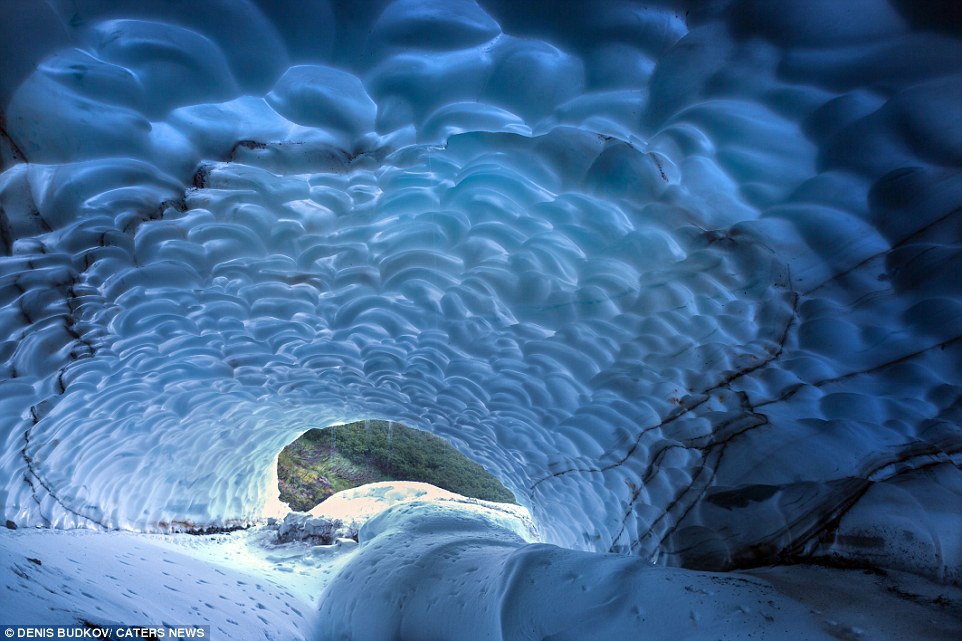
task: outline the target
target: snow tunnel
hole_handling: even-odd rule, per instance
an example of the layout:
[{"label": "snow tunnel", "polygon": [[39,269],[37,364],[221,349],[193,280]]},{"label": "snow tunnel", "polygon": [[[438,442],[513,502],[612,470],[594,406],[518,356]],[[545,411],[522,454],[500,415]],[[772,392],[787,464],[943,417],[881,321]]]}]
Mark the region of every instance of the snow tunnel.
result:
[{"label": "snow tunnel", "polygon": [[21,527],[120,529],[149,532],[246,524],[266,515],[277,452],[304,431],[376,416],[438,434],[499,478],[532,513],[546,542],[577,550],[635,555],[656,564],[721,571],[816,557],[907,569],[947,582],[962,582],[962,251],[962,44],[959,11],[950,3],[901,1],[629,0],[520,3],[502,0],[108,2],[19,0],[0,4],[0,492],[6,521]]}]

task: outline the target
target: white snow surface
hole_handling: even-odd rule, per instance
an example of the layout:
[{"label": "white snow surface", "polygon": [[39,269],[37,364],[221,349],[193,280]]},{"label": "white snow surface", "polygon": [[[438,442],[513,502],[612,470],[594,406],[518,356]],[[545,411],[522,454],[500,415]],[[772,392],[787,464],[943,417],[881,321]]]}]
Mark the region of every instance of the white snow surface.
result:
[{"label": "white snow surface", "polygon": [[453,502],[459,511],[476,511],[488,523],[512,532],[526,542],[540,541],[539,534],[528,510],[519,505],[486,501],[463,496],[423,482],[403,482],[394,481],[367,484],[338,492],[310,510],[309,515],[313,517],[322,517],[333,520],[340,520],[358,530],[369,520],[389,508],[411,502],[445,505]]},{"label": "white snow surface", "polygon": [[620,640],[630,638],[677,640],[722,639],[847,639],[902,640],[907,638],[956,639],[961,631],[962,590],[896,572],[886,575],[821,568],[774,568],[746,573],[714,573],[652,566],[639,558],[574,551],[527,540],[519,535],[531,522],[520,508],[470,500],[423,484],[394,483],[366,486],[335,495],[338,513],[355,515],[361,523],[360,545],[277,544],[277,526],[203,536],[45,529],[0,530],[0,569],[4,574],[2,625],[50,626],[83,623],[102,626],[210,626],[210,638],[312,640],[455,639],[465,641],[560,639]]},{"label": "white snow surface", "polygon": [[542,541],[571,549],[638,556],[638,563],[720,570],[815,559],[907,570],[947,583],[962,583],[962,106],[962,28],[957,3],[922,0],[609,0],[517,3],[509,0],[111,2],[107,0],[14,0],[0,4],[0,488],[4,518],[17,526],[165,532],[249,524],[276,510],[276,453],[307,429],[369,418],[394,420],[436,433],[499,477],[530,511]]}]

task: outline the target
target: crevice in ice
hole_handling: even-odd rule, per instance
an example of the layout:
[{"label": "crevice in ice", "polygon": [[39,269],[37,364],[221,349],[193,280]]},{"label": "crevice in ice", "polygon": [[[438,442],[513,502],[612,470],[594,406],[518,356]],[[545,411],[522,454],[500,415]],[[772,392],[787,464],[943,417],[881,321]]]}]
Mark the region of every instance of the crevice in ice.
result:
[{"label": "crevice in ice", "polygon": [[9,221],[6,215],[5,209],[0,204],[0,245],[2,245],[3,255],[8,256],[12,255],[13,243],[13,236],[10,227]]},{"label": "crevice in ice", "polygon": [[136,233],[140,226],[148,222],[162,220],[166,211],[171,208],[183,214],[187,210],[186,197],[182,197],[174,200],[164,200],[155,208],[144,211],[137,212],[134,217],[126,221],[124,225],[121,229],[122,233],[133,237]]},{"label": "crevice in ice", "polygon": [[[896,458],[878,463],[876,467],[866,470],[864,478],[850,478],[841,488],[837,487],[839,500],[816,519],[810,522],[809,526],[795,537],[778,555],[779,561],[812,557],[817,544],[830,542],[836,536],[842,520],[875,484],[896,478],[902,475],[934,468],[946,464],[962,471],[962,450],[951,453],[946,453],[936,446],[922,446],[914,450],[908,449]],[[889,474],[881,474],[885,470],[889,470]]]},{"label": "crevice in ice", "polygon": [[906,363],[937,350],[941,351],[962,341],[962,334],[952,338],[904,355],[899,356],[893,359],[861,370],[853,371],[833,377],[793,385],[785,390],[782,394],[775,398],[759,401],[752,404],[753,408],[762,407],[786,401],[807,388],[813,387],[818,388],[859,377],[882,372],[887,369]]},{"label": "crevice in ice", "polygon": [[[628,547],[633,552],[642,547],[645,539],[652,537],[659,523],[670,515],[673,525],[661,534],[657,543],[659,549],[684,521],[690,510],[709,490],[727,447],[732,441],[754,429],[771,424],[767,415],[758,412],[758,408],[785,401],[807,387],[821,387],[859,376],[871,374],[909,361],[934,350],[941,350],[962,340],[962,335],[868,369],[828,379],[800,384],[789,389],[780,397],[752,403],[744,392],[738,394],[746,414],[716,425],[711,435],[667,446],[653,455],[645,477],[634,491],[630,505],[635,503],[665,454],[672,448],[696,449],[702,452],[702,460],[692,475],[693,481],[682,488],[680,493],[651,524],[648,530]],[[962,446],[948,435],[943,441],[911,444],[891,458],[875,463],[873,467],[860,469],[857,476],[850,477],[844,484],[837,485],[832,495],[834,501],[818,506],[815,511],[802,514],[795,523],[789,525],[790,537],[775,557],[778,562],[811,553],[814,542],[837,529],[839,522],[873,484],[907,473],[946,463],[959,467],[962,462]],[[728,568],[754,567],[772,562],[771,551],[755,554],[750,550],[723,567]],[[621,529],[613,540],[620,539],[634,510],[630,509],[626,514]],[[733,433],[725,434],[726,427],[748,420],[748,424]],[[676,514],[676,506],[686,498],[681,514]],[[696,441],[709,438],[712,442],[703,446]],[[772,550],[779,550],[779,543],[771,541]],[[796,532],[796,525],[804,525],[806,529]],[[890,474],[884,475],[879,472],[893,468]],[[612,546],[611,552],[619,551],[621,546]],[[916,459],[922,462],[918,466],[911,463]],[[945,409],[958,403],[957,399]],[[720,450],[715,454],[714,449],[719,446]],[[720,432],[725,438],[718,439]]]},{"label": "crevice in ice", "polygon": [[[853,266],[832,275],[832,277],[814,285],[801,294],[807,297],[819,290],[831,284],[841,280],[864,269],[872,263],[888,257],[892,251],[904,247],[913,241],[919,239],[932,230],[962,213],[962,206],[952,210],[940,217],[916,229],[907,235],[894,242],[888,247],[865,258]],[[877,276],[878,280],[886,280],[890,278],[890,274],[884,273]]]},{"label": "crevice in ice", "polygon": [[[603,466],[586,468],[570,468],[558,471],[537,480],[528,487],[532,492],[539,485],[547,480],[578,472],[595,473],[605,472],[623,465],[635,454],[644,436],[650,432],[667,426],[686,414],[702,406],[711,400],[711,394],[728,387],[735,381],[767,366],[778,360],[784,350],[785,343],[796,320],[799,295],[792,291],[789,296],[791,308],[791,315],[785,323],[780,336],[773,346],[764,347],[770,354],[765,359],[739,370],[728,373],[722,380],[696,393],[691,393],[675,402],[676,408],[657,424],[641,428],[632,446],[614,462]],[[658,456],[657,452],[649,468],[649,472],[658,467],[654,461]],[[608,457],[614,452],[606,452],[604,457]],[[646,481],[642,480],[642,487]]]},{"label": "crevice in ice", "polygon": [[[658,536],[657,546],[662,546],[684,520],[697,501],[704,497],[705,493],[710,489],[719,465],[727,447],[734,439],[756,428],[769,425],[768,416],[756,413],[747,403],[747,395],[739,392],[737,395],[743,406],[746,415],[737,416],[714,427],[712,434],[685,442],[669,445],[658,450],[652,458],[644,477],[633,495],[630,507],[623,518],[621,528],[613,540],[618,541],[625,531],[628,521],[635,512],[635,506],[642,489],[651,481],[653,476],[659,469],[659,465],[669,451],[676,448],[693,449],[701,451],[701,459],[699,464],[691,475],[692,481],[681,488],[678,494],[651,523],[648,530],[630,544],[629,551],[634,552],[643,546],[644,541],[655,536],[655,531],[664,519],[671,517],[674,524]],[[735,432],[726,433],[727,428],[733,425],[748,423]],[[710,443],[704,445],[694,442],[703,439],[709,439]],[[608,551],[617,552],[621,548],[614,546]],[[675,509],[679,504],[683,505],[681,510]]]},{"label": "crevice in ice", "polygon": [[5,114],[0,111],[0,144],[0,171],[6,169],[7,160],[5,157],[3,146],[9,147],[10,164],[23,163],[29,162],[21,149],[7,131],[6,118]]},{"label": "crevice in ice", "polygon": [[37,493],[34,482],[30,479],[31,475],[35,481],[41,485],[51,499],[66,511],[86,521],[89,521],[105,529],[112,529],[96,518],[84,514],[65,503],[51,487],[41,476],[34,465],[34,458],[27,452],[30,445],[30,430],[37,425],[42,417],[38,414],[38,410],[34,407],[30,409],[33,416],[32,425],[24,431],[23,438],[24,445],[20,452],[27,469],[28,476],[24,475],[24,482],[29,485],[33,499],[38,507],[38,513],[48,527],[51,523],[49,519],[44,513],[43,506]]}]

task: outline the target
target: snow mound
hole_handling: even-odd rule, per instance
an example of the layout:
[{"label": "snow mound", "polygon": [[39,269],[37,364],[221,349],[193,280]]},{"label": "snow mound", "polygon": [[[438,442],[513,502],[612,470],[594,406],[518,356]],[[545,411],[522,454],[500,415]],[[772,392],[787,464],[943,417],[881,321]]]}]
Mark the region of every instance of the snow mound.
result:
[{"label": "snow mound", "polygon": [[[947,612],[909,631],[913,615],[899,622],[904,607],[887,591],[857,576],[826,573],[800,577],[775,570],[754,574],[701,572],[652,566],[641,559],[568,550],[550,545],[526,543],[513,528],[470,505],[445,497],[442,501],[402,500],[372,518],[360,530],[361,547],[328,586],[320,602],[318,639],[350,638],[359,641],[407,638],[475,640],[508,639],[589,639],[603,641],[639,638],[660,640],[783,639],[831,640],[845,638],[896,639],[905,634],[937,638],[952,634]],[[824,580],[838,593],[849,591],[842,606],[818,599]],[[869,620],[861,615],[875,606],[881,606]]]},{"label": "snow mound", "polygon": [[511,531],[527,542],[539,541],[539,535],[527,509],[518,505],[488,501],[467,497],[426,483],[405,481],[392,481],[367,484],[336,493],[313,508],[309,513],[310,517],[335,522],[339,521],[349,523],[356,539],[358,534],[368,521],[395,506],[413,502],[444,505],[453,503],[460,511],[476,513],[491,523]]}]

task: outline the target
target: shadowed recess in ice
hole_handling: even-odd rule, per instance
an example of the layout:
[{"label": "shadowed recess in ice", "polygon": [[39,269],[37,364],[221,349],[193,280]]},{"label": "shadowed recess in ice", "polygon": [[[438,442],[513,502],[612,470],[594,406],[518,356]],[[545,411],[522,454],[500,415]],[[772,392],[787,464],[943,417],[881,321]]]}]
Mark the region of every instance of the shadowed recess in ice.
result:
[{"label": "shadowed recess in ice", "polygon": [[957,16],[934,3],[733,1],[697,6],[668,2],[567,2],[548,12],[520,8],[509,2],[403,0],[392,3],[213,2],[203,3],[13,2],[0,6],[0,125],[0,433],[5,517],[19,524],[164,529],[242,522],[260,515],[269,499],[274,456],[306,429],[372,417],[399,421],[439,434],[494,473],[533,511],[546,540],[578,549],[625,552],[673,565],[722,568],[830,553],[958,581],[962,576],[962,472],[962,289],[962,179],[962,44]]}]

